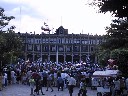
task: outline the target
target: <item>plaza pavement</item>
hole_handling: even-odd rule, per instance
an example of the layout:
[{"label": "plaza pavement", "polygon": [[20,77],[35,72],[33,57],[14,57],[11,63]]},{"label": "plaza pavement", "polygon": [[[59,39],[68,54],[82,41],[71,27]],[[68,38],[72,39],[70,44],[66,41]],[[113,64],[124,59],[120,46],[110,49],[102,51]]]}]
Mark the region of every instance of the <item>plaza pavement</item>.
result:
[{"label": "plaza pavement", "polygon": [[[30,93],[30,87],[28,85],[16,84],[12,84],[14,85],[10,85],[5,88],[1,91],[0,92],[0,96],[31,96]],[[38,95],[34,95],[37,96],[69,96],[68,89],[67,88],[63,90],[65,91],[58,91],[56,87],[53,87],[54,91],[52,93],[50,87],[48,91],[46,91],[46,87],[43,87],[43,91],[45,95],[40,95],[42,94]],[[89,88],[87,88],[87,96],[96,96],[96,92],[97,94],[96,90],[92,90]],[[78,96],[77,93],[78,95],[79,88],[75,87],[74,89],[73,96]]]}]

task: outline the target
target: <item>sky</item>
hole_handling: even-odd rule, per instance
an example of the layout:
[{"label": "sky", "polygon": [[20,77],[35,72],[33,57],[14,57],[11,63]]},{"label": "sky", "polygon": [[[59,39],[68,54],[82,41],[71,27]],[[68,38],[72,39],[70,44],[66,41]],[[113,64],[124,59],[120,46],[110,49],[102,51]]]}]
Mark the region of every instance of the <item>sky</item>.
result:
[{"label": "sky", "polygon": [[0,7],[4,8],[5,10],[5,14],[8,16],[14,16],[15,18],[14,20],[10,20],[12,21],[8,24],[16,26],[15,32],[19,32],[23,33],[27,32],[29,33],[30,32],[34,33],[34,30],[36,34],[42,34],[40,33],[44,31],[43,30],[41,30],[42,25],[44,28],[44,22],[48,24],[50,31],[51,29],[51,33],[54,33],[58,27],[62,26],[66,29],[68,29],[68,33],[70,34],[74,33],[75,34],[89,34],[87,33],[94,35],[96,34],[101,35],[106,34],[105,27],[110,25],[112,18],[110,13],[102,14],[104,13],[98,13],[97,10],[99,9],[94,9],[93,7],[89,7],[89,6],[87,3],[90,1],[88,0],[0,0]]}]

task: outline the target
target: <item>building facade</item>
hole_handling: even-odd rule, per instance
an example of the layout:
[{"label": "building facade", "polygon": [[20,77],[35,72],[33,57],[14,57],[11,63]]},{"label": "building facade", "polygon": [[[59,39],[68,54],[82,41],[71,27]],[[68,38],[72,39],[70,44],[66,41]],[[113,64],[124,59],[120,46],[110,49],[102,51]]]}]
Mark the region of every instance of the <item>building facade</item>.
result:
[{"label": "building facade", "polygon": [[44,61],[47,62],[51,61],[56,62],[62,62],[62,63],[66,61],[69,62],[76,62],[85,61],[87,56],[88,56],[92,57],[96,62],[96,58],[95,54],[97,51],[97,46],[103,42],[104,41],[102,36],[95,35],[83,34],[68,34],[68,29],[64,29],[63,26],[60,26],[56,31],[56,33],[52,34],[44,34],[42,31],[42,34],[29,34],[27,33],[21,34],[21,36],[23,40],[23,50],[26,61],[28,59],[32,61],[39,59],[40,58],[44,63]]}]

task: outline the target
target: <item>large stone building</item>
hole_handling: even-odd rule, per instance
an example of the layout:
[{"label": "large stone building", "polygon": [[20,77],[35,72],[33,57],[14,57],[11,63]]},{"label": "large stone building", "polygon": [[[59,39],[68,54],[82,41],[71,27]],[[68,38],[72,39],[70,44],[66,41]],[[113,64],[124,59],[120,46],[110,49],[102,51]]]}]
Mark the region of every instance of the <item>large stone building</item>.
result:
[{"label": "large stone building", "polygon": [[90,56],[94,62],[94,59],[96,62],[96,58],[95,54],[97,50],[97,46],[103,42],[103,37],[101,36],[96,35],[82,34],[68,34],[68,29],[64,29],[63,26],[60,26],[56,31],[56,33],[52,34],[44,34],[42,31],[42,34],[29,34],[27,33],[21,34],[21,36],[23,39],[23,47],[24,55],[26,60],[28,59],[32,61],[37,59],[42,58],[42,61],[49,61],[57,62],[62,62],[66,61],[69,62],[74,62],[85,61],[87,56]]}]

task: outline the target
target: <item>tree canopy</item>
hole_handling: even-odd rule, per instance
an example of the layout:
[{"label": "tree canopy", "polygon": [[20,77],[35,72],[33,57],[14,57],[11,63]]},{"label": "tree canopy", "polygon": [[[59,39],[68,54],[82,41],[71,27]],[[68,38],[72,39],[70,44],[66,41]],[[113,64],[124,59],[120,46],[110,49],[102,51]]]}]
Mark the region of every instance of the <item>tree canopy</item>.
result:
[{"label": "tree canopy", "polygon": [[21,47],[22,43],[21,45],[21,40],[18,34],[16,34],[14,30],[15,28],[15,26],[11,25],[13,26],[8,26],[10,21],[13,19],[15,19],[15,17],[13,16],[6,16],[4,13],[5,10],[4,9],[0,7],[0,61],[3,63],[10,63],[12,60],[14,56],[15,58],[17,52],[18,53],[20,51]]},{"label": "tree canopy", "polygon": [[111,21],[113,22],[110,25],[110,27],[106,27],[106,33],[105,38],[106,42],[105,42],[99,47],[103,50],[100,50],[99,55],[99,60],[102,65],[105,65],[105,63],[107,64],[109,58],[116,60],[116,62],[118,66],[120,71],[122,71],[123,75],[128,77],[128,73],[127,75],[126,70],[128,70],[128,39],[128,0],[94,0],[89,4],[94,5],[99,7],[99,11],[100,13],[104,13],[108,12],[112,13],[113,16],[117,18]]},{"label": "tree canopy", "polygon": [[110,49],[113,50],[111,49],[124,48],[128,48],[128,24],[127,20],[119,19],[117,20],[113,20],[113,23],[112,21],[111,26],[106,28],[107,32],[106,37],[105,35],[106,41],[106,42],[101,45],[106,49]]},{"label": "tree canopy", "polygon": [[99,12],[104,13],[108,12],[108,11],[112,13],[115,17],[123,18],[124,17],[128,17],[128,0],[94,0],[89,4],[91,5],[95,5],[99,7],[99,9],[100,7]]}]

